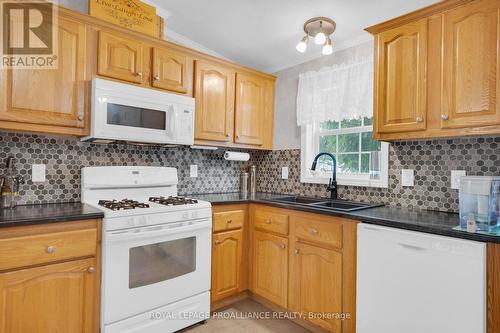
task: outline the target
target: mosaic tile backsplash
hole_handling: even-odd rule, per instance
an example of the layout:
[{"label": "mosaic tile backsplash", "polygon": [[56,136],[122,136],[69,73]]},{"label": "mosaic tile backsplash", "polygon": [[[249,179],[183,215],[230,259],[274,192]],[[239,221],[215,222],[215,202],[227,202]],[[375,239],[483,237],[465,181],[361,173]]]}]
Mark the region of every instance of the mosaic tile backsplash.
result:
[{"label": "mosaic tile backsplash", "polygon": [[[195,193],[207,193],[233,191],[239,191],[239,177],[241,168],[246,167],[246,162],[230,162],[223,159],[223,151],[193,150],[187,147],[164,148],[128,145],[104,145],[81,142],[76,138],[0,132],[0,169],[4,169],[5,158],[11,155],[16,158],[16,166],[20,174],[24,176],[26,183],[20,187],[18,204],[31,204],[80,201],[81,168],[87,166],[130,165],[153,166],[170,166],[178,168],[179,183],[178,188],[179,194]],[[31,183],[31,164],[46,164],[46,183]],[[198,178],[189,178],[189,164],[198,164]]]},{"label": "mosaic tile backsplash", "polygon": [[[488,137],[486,138],[464,138],[449,140],[443,140],[400,142],[391,143],[389,155],[389,188],[375,188],[348,186],[339,186],[338,193],[339,197],[343,199],[371,202],[382,202],[386,204],[395,206],[454,212],[458,212],[458,190],[451,189],[451,170],[466,170],[468,175],[500,175],[500,137]],[[300,150],[283,150],[266,153],[261,153],[256,159],[258,166],[257,190],[265,192],[276,192],[310,196],[330,196],[324,184],[306,184],[300,183]],[[415,169],[415,187],[401,187],[401,169]],[[281,180],[281,166],[289,166],[289,179]]]},{"label": "mosaic tile backsplash", "polygon": [[[178,168],[179,181],[178,194],[199,193],[234,192],[239,190],[239,173],[250,164],[258,165],[257,191],[328,197],[325,184],[300,184],[300,150],[285,150],[268,152],[250,151],[252,157],[249,162],[231,162],[223,159],[223,151],[193,150],[187,147],[164,148],[127,145],[103,145],[80,142],[77,138],[0,132],[0,170],[7,156],[12,155],[16,158],[18,171],[27,179],[20,191],[19,204],[28,204],[80,201],[80,169],[85,166],[126,165],[169,166]],[[468,175],[500,175],[500,137],[443,140],[399,142],[390,144],[389,163],[389,189],[346,186],[339,186],[339,197],[346,199],[373,202],[382,202],[389,205],[455,212],[458,212],[458,191],[450,188],[450,170],[466,170]],[[47,164],[47,180],[43,183],[31,183],[31,164]],[[401,169],[415,169],[415,187],[402,187],[400,181]],[[198,178],[189,178],[189,164],[198,164]],[[289,166],[289,179],[281,180],[281,166]]]}]

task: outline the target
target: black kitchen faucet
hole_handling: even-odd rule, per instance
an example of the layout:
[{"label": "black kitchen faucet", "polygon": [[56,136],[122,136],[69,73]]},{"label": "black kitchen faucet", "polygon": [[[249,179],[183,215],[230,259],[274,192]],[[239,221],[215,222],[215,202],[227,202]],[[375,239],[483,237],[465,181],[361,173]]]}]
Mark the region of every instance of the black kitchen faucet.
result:
[{"label": "black kitchen faucet", "polygon": [[311,169],[312,170],[314,171],[316,169],[317,161],[321,156],[328,156],[331,158],[332,162],[332,167],[333,171],[332,178],[330,178],[329,184],[327,188],[330,192],[332,201],[337,199],[337,191],[336,170],[336,159],[334,155],[329,153],[324,152],[320,152],[322,153],[317,154],[312,164]]}]

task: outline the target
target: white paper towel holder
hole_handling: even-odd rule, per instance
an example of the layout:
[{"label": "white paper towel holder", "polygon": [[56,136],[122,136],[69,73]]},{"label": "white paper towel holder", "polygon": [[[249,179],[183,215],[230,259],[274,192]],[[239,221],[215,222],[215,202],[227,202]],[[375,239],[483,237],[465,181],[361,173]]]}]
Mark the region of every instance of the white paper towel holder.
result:
[{"label": "white paper towel holder", "polygon": [[251,158],[250,157],[249,153],[240,152],[226,151],[225,151],[224,155],[224,159],[230,161],[247,161]]}]

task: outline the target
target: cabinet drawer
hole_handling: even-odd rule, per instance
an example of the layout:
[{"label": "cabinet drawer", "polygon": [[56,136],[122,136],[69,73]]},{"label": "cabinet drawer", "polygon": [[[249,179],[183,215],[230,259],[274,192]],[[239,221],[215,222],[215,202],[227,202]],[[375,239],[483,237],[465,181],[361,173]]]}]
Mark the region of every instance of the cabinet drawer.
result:
[{"label": "cabinet drawer", "polygon": [[288,235],[288,219],[289,219],[288,215],[278,213],[274,213],[269,211],[257,209],[255,211],[255,218],[254,223],[256,228],[284,235]]},{"label": "cabinet drawer", "polygon": [[342,224],[340,223],[316,221],[299,217],[296,217],[294,225],[294,231],[297,238],[306,241],[329,247],[342,248]]},{"label": "cabinet drawer", "polygon": [[231,210],[233,211],[218,212],[213,214],[213,232],[215,232],[233,229],[241,228],[243,224],[245,213],[243,210]]},{"label": "cabinet drawer", "polygon": [[97,234],[97,229],[85,229],[79,230],[42,234],[4,239],[0,239],[0,270],[4,270],[58,261],[87,256],[92,256],[96,254]]}]

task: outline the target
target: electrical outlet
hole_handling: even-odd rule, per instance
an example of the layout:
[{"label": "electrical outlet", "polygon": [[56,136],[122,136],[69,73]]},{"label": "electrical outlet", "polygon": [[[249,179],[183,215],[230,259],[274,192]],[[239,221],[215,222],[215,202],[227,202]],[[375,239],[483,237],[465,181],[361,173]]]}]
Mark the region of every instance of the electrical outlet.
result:
[{"label": "electrical outlet", "polygon": [[465,176],[466,176],[466,171],[464,170],[451,170],[451,188],[454,189],[460,189],[460,177]]},{"label": "electrical outlet", "polygon": [[402,169],[401,174],[401,182],[402,186],[409,187],[413,187],[414,185],[414,170],[412,169]]},{"label": "electrical outlet", "polygon": [[281,175],[282,173],[281,178],[284,179],[288,179],[289,175],[289,168],[287,167],[282,167],[281,170],[282,170]]},{"label": "electrical outlet", "polygon": [[44,164],[33,164],[32,167],[32,182],[45,182],[46,180],[46,165]]},{"label": "electrical outlet", "polygon": [[198,166],[196,165],[190,165],[190,178],[191,176],[193,178],[198,177]]}]

